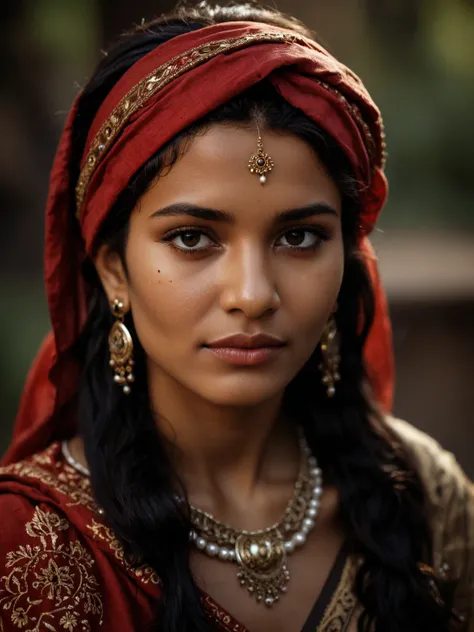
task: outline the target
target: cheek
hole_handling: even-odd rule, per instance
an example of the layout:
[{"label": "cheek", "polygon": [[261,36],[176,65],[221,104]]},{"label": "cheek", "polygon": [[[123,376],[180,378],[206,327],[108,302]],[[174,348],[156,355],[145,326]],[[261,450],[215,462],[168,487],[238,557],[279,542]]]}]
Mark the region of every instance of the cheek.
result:
[{"label": "cheek", "polygon": [[342,281],[344,268],[344,258],[342,240],[327,244],[326,250],[313,260],[310,265],[301,266],[297,275],[293,274],[286,277],[285,287],[286,301],[294,317],[306,334],[318,337],[328,319],[330,314],[335,308]]},{"label": "cheek", "polygon": [[147,352],[165,341],[173,340],[173,346],[183,340],[186,333],[195,327],[208,308],[211,281],[208,275],[196,273],[190,274],[191,267],[185,263],[179,263],[165,245],[152,242],[146,245],[130,239],[127,249],[127,260],[130,298],[136,330],[142,344]]}]

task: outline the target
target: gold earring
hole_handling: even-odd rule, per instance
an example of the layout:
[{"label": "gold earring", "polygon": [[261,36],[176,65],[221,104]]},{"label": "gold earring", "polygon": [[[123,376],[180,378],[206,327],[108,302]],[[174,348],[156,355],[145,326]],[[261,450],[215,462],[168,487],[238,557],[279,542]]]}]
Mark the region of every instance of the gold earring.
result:
[{"label": "gold earring", "polygon": [[264,185],[267,179],[266,174],[274,169],[274,163],[271,157],[267,154],[265,152],[263,148],[263,142],[261,137],[259,134],[257,141],[257,152],[250,157],[248,165],[249,171],[260,176],[259,179],[261,184]]},{"label": "gold earring", "polygon": [[321,340],[322,363],[318,366],[323,373],[322,382],[326,389],[328,398],[334,397],[336,390],[336,382],[340,381],[339,367],[340,363],[339,346],[339,339],[336,321],[334,315],[331,315],[323,333]]},{"label": "gold earring", "polygon": [[123,321],[125,314],[123,302],[116,298],[111,305],[112,312],[116,319],[110,332],[108,341],[110,354],[110,360],[109,364],[114,371],[114,381],[119,385],[123,387],[123,392],[128,395],[131,391],[130,384],[134,382],[134,377],[132,372],[134,363],[132,358],[133,354],[133,341],[130,333]]}]

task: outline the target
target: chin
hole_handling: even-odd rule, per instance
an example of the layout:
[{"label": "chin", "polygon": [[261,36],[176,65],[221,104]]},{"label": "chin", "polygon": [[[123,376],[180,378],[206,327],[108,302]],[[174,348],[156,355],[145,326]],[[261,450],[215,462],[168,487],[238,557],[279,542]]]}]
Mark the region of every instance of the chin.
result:
[{"label": "chin", "polygon": [[236,376],[224,378],[223,377],[211,380],[210,387],[207,385],[202,385],[197,391],[202,398],[218,406],[235,407],[252,407],[257,406],[282,395],[289,381],[276,379],[275,376],[259,376],[250,374],[246,376]]}]

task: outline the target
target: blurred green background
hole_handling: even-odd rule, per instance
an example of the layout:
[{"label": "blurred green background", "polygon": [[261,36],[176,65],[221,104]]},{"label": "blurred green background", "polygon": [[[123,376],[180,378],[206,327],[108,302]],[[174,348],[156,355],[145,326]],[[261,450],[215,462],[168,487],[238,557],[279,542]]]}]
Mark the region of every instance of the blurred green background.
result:
[{"label": "blurred green background", "polygon": [[[391,195],[374,239],[388,291],[393,318],[398,383],[395,412],[427,430],[455,452],[471,475],[474,438],[474,169],[474,0],[279,0],[276,6],[306,22],[318,35],[321,42],[361,76],[383,111],[387,130]],[[0,28],[0,135],[2,147],[0,158],[0,206],[2,217],[0,236],[0,400],[2,407],[0,453],[6,448],[27,369],[49,325],[42,280],[43,217],[49,171],[64,119],[73,99],[109,43],[131,25],[170,9],[174,2],[142,0],[115,2],[108,0],[3,0]]]}]

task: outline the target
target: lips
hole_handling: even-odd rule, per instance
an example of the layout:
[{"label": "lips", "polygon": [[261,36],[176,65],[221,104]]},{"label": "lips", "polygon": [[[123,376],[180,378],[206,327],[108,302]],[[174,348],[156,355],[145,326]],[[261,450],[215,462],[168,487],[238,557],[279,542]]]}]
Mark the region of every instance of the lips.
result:
[{"label": "lips", "polygon": [[216,349],[223,348],[228,348],[243,349],[247,350],[252,349],[260,349],[274,347],[283,347],[286,343],[281,339],[271,335],[263,333],[259,333],[254,335],[239,333],[227,337],[221,338],[206,345],[205,346]]},{"label": "lips", "polygon": [[262,333],[251,335],[241,333],[218,339],[204,346],[207,348],[207,352],[213,354],[221,362],[240,367],[254,367],[260,365],[264,365],[279,357],[286,342],[281,339],[271,335]]}]

